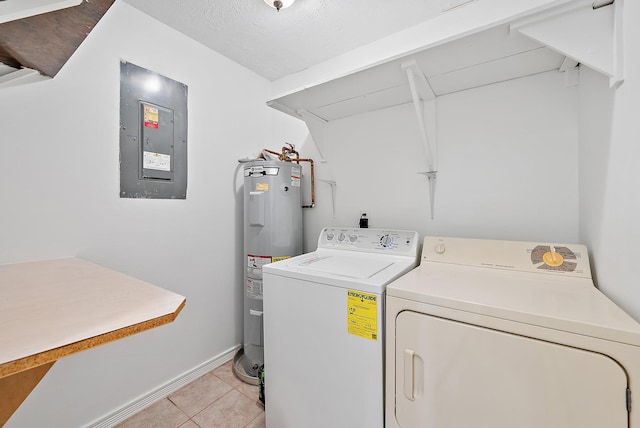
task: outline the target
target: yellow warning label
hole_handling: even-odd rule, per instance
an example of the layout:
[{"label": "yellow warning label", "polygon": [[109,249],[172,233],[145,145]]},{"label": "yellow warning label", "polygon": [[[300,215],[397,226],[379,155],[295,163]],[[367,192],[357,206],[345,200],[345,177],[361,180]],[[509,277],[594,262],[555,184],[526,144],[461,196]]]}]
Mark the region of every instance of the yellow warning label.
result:
[{"label": "yellow warning label", "polygon": [[273,256],[272,258],[272,262],[275,263],[275,262],[287,259],[288,259],[292,256]]},{"label": "yellow warning label", "polygon": [[145,104],[143,104],[144,116],[144,126],[153,128],[158,129],[158,108],[153,107]]},{"label": "yellow warning label", "polygon": [[269,192],[269,184],[267,183],[257,183],[256,186],[256,190],[261,191]]},{"label": "yellow warning label", "polygon": [[370,340],[377,341],[378,335],[377,311],[378,301],[378,296],[375,294],[365,293],[354,290],[347,290],[347,324],[348,333],[354,335],[362,337]]}]

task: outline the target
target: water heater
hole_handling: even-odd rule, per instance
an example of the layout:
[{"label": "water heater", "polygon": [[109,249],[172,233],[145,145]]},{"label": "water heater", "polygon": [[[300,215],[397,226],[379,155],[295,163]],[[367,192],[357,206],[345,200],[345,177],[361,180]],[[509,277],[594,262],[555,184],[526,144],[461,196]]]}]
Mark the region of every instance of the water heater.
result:
[{"label": "water heater", "polygon": [[244,324],[243,357],[239,363],[248,376],[257,378],[258,367],[264,362],[263,334],[263,286],[262,267],[267,264],[301,254],[302,248],[301,166],[294,162],[256,160],[244,164],[244,250],[245,256],[244,265]]}]

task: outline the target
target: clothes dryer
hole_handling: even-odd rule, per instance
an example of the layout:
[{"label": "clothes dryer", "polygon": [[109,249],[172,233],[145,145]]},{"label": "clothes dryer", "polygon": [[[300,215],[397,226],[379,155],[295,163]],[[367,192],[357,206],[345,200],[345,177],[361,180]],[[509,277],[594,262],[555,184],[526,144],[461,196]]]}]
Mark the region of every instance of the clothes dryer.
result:
[{"label": "clothes dryer", "polygon": [[594,287],[590,274],[587,250],[584,246],[542,244],[519,242],[427,237],[424,241],[421,265],[387,287],[386,400],[386,426],[390,428],[458,428],[465,427],[488,428],[640,428],[639,410],[631,406],[631,399],[640,386],[640,325]]},{"label": "clothes dryer", "polygon": [[329,427],[382,428],[384,424],[384,359],[384,297],[386,285],[415,267],[418,260],[418,236],[416,232],[373,229],[326,228],[320,233],[317,251],[263,266],[264,327],[266,426],[270,428],[325,428]]}]

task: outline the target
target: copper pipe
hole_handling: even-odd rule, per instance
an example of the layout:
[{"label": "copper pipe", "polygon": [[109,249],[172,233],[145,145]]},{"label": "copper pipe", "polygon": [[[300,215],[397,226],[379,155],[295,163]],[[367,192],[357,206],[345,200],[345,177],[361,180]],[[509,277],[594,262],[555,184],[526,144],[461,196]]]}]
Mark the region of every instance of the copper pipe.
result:
[{"label": "copper pipe", "polygon": [[314,175],[315,177],[314,167],[314,163],[312,159],[302,159],[298,157],[296,160],[297,163],[304,162],[309,162],[310,164],[311,178],[311,205],[305,205],[301,207],[303,208],[314,208],[315,206],[315,182]]},{"label": "copper pipe", "polygon": [[[302,208],[315,208],[315,176],[314,163],[312,159],[304,159],[299,157],[299,152],[295,151],[291,145],[291,149],[283,145],[281,153],[276,152],[265,148],[263,151],[278,156],[279,161],[290,162],[295,162],[299,164],[302,162],[310,162],[311,180],[311,205],[303,205]],[[295,154],[295,158],[291,158],[290,154]]]},{"label": "copper pipe", "polygon": [[295,159],[300,159],[299,154],[298,152],[294,150],[294,146],[292,145],[288,145],[291,147],[289,148],[285,146],[282,147],[282,153],[280,157],[280,160],[287,161],[292,161],[291,154],[295,154]]},{"label": "copper pipe", "polygon": [[273,154],[278,156],[278,159],[282,160],[281,158],[281,154],[279,153],[265,148],[265,149],[262,150],[265,152],[269,152],[267,153]]}]

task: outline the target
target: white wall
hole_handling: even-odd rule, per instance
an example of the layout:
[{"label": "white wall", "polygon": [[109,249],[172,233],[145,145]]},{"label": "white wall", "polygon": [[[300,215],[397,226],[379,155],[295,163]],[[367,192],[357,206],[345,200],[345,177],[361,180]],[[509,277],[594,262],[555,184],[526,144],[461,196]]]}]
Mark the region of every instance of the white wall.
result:
[{"label": "white wall", "polygon": [[[263,104],[269,95],[271,83],[121,2],[117,1],[57,76],[51,81],[4,89],[0,93],[0,127],[2,131],[0,166],[3,178],[0,184],[0,264],[77,255],[187,296],[187,305],[174,323],[60,360],[14,415],[6,427],[76,427],[86,425],[241,343],[242,333],[241,267],[242,253],[242,204],[234,178],[238,158],[258,151],[271,134],[273,113]],[[186,200],[140,200],[119,198],[119,75],[121,58],[188,85],[188,187]]]},{"label": "white wall", "polygon": [[[336,219],[332,218],[330,185],[317,183],[317,208],[305,211],[305,250],[313,250],[321,227],[334,225],[357,227],[361,210],[367,211],[370,227],[417,230],[420,234],[578,243],[578,163],[576,87],[565,88],[563,74],[556,72],[549,72],[438,97],[437,125],[438,129],[438,175],[435,199],[435,217],[430,219],[427,180],[417,172],[426,170],[413,106],[409,104],[330,122],[328,126],[327,163],[318,163],[316,177],[337,181]],[[318,158],[312,140],[307,137],[302,155]]]},{"label": "white wall", "polygon": [[640,157],[640,145],[638,141],[640,133],[640,30],[637,24],[640,20],[640,3],[627,0],[624,4],[624,41],[625,81],[616,91],[608,90],[607,79],[590,72],[581,74],[581,107],[580,135],[581,201],[580,214],[581,238],[590,248],[597,282],[600,289],[640,322],[640,288],[637,283],[640,276],[639,250],[640,234],[639,220],[640,216],[640,169],[637,164]]}]

